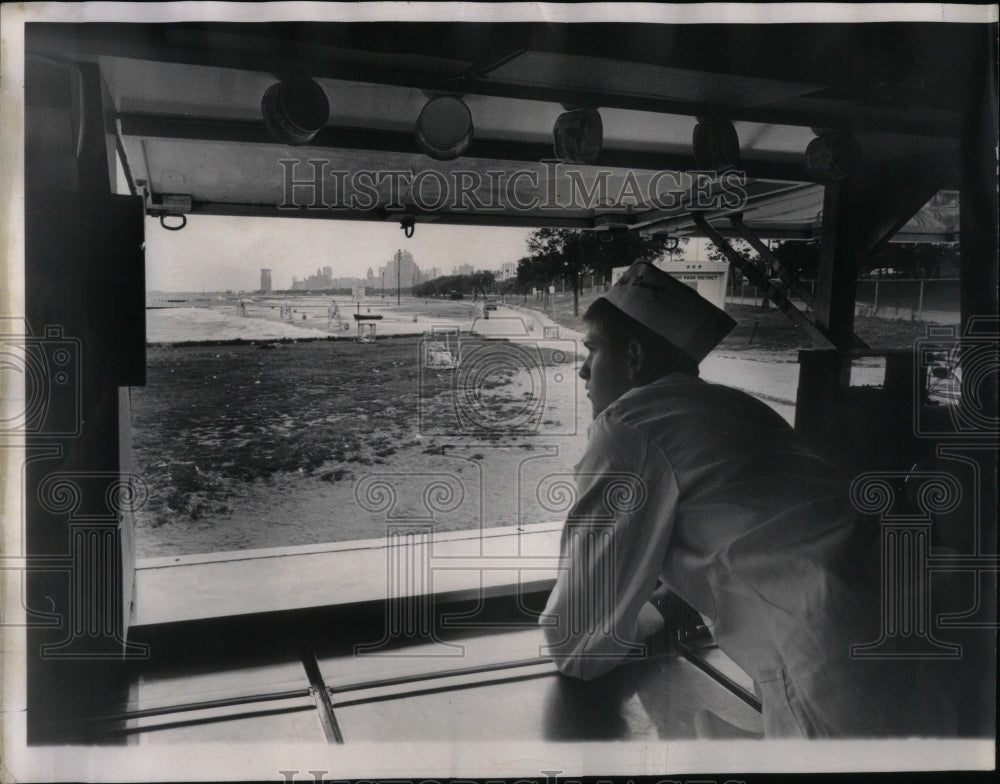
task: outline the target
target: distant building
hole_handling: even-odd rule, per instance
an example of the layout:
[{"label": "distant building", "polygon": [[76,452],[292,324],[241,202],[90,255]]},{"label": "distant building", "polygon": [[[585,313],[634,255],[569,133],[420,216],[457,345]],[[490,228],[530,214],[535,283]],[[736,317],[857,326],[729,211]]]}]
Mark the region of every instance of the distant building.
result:
[{"label": "distant building", "polygon": [[317,268],[316,273],[305,278],[304,280],[293,282],[293,289],[306,290],[320,290],[332,288],[333,284],[331,278],[325,274],[323,269]]},{"label": "distant building", "polygon": [[457,275],[471,275],[475,272],[474,267],[470,264],[461,264],[457,269]]},{"label": "distant building", "polygon": [[271,269],[261,268],[260,273],[260,290],[265,293],[272,291],[272,286]]},{"label": "distant building", "polygon": [[515,262],[503,262],[499,270],[498,280],[505,281],[516,278],[517,266]]},{"label": "distant building", "polygon": [[402,250],[395,254],[386,266],[379,268],[380,282],[384,281],[385,290],[394,290],[398,286],[402,289],[409,289],[425,279],[421,274],[419,269],[409,251]]},{"label": "distant building", "polygon": [[[328,266],[316,269],[316,273],[303,279],[293,278],[292,290],[318,291],[334,289],[339,290],[345,289],[366,288],[373,290],[381,289],[384,284],[385,291],[394,290],[397,284],[397,265],[396,256],[394,255],[387,264],[376,269],[368,267],[364,277],[333,277],[333,268]],[[410,289],[417,284],[431,278],[422,274],[409,251],[401,250],[399,254],[399,284],[401,289]]]},{"label": "distant building", "polygon": [[340,289],[345,289],[364,288],[371,284],[366,279],[358,277],[344,277],[340,278],[335,278],[331,279],[329,288]]},{"label": "distant building", "polygon": [[297,290],[318,291],[334,289],[351,289],[372,284],[365,279],[358,277],[351,277],[329,278],[325,274],[310,276],[302,280],[293,279],[292,289]]}]

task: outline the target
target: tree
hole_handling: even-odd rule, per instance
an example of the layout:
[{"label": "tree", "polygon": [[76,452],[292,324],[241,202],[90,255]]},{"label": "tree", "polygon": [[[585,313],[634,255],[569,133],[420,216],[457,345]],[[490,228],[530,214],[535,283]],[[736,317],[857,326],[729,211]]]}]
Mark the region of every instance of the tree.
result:
[{"label": "tree", "polygon": [[536,264],[537,274],[545,280],[545,286],[556,280],[565,280],[571,285],[574,296],[574,315],[578,314],[579,284],[580,276],[587,263],[586,247],[581,239],[581,233],[573,230],[544,228],[532,232],[527,239],[528,248]]},{"label": "tree", "polygon": [[[595,250],[595,261],[592,270],[604,279],[609,278],[613,269],[617,267],[628,266],[639,261],[653,262],[663,256],[670,239],[668,235],[654,235],[644,238],[637,231],[626,231],[614,232],[609,236],[598,235]],[[679,238],[677,248],[669,252],[672,260],[683,258],[689,238]]]},{"label": "tree", "polygon": [[546,275],[548,275],[541,260],[529,256],[525,256],[520,259],[517,264],[516,280],[519,287],[523,293],[532,288],[540,288],[544,289],[548,284]]},{"label": "tree", "polygon": [[[783,268],[794,277],[800,279],[815,278],[818,273],[819,247],[815,241],[793,240],[770,243],[770,251],[781,263]],[[742,239],[730,243],[744,258],[757,265],[769,268],[770,264],[762,260],[758,254]],[[714,243],[710,243],[707,253],[709,259],[717,261],[726,261],[726,258]],[[733,274],[742,274],[737,270],[733,270]],[[773,273],[768,272],[769,277],[776,277]]]},{"label": "tree", "polygon": [[776,243],[772,249],[773,254],[779,259],[784,267],[792,274],[801,279],[806,278],[814,278],[818,275],[819,255],[819,244],[812,241],[798,241],[790,240]]},{"label": "tree", "polygon": [[556,280],[564,280],[570,285],[574,296],[574,314],[579,316],[579,297],[581,280],[586,273],[596,273],[605,279],[614,267],[627,266],[637,261],[651,261],[662,256],[668,240],[666,235],[643,237],[634,231],[613,232],[609,235],[603,232],[543,228],[530,233],[526,242],[531,255],[518,264],[518,279],[536,283],[546,287]]},{"label": "tree", "polygon": [[942,268],[951,269],[957,266],[959,250],[958,246],[945,243],[887,243],[869,256],[865,272],[875,269],[893,269],[902,277],[922,278],[936,278],[942,276]]},{"label": "tree", "polygon": [[476,271],[471,276],[471,285],[475,295],[485,298],[488,292],[492,290],[495,284],[495,273],[492,271]]},{"label": "tree", "polygon": [[[885,243],[871,254],[860,272],[864,274],[876,269],[891,269],[901,276],[917,278],[935,278],[952,269],[957,265],[959,254],[958,246],[946,243]],[[786,240],[773,243],[771,250],[786,270],[800,279],[814,278],[818,275],[820,250],[818,242],[810,240]],[[742,239],[731,243],[742,255],[757,263],[758,257]],[[725,260],[725,256],[712,244],[707,254],[711,260]]]},{"label": "tree", "polygon": [[451,275],[436,278],[414,286],[412,292],[415,297],[449,296],[453,293],[465,296],[471,294],[475,291],[473,280],[473,275]]},{"label": "tree", "polygon": [[[729,240],[729,245],[742,256],[752,262],[758,263],[759,257],[749,244],[742,240]],[[713,242],[708,242],[706,254],[709,260],[716,261],[729,261],[724,254]]]}]

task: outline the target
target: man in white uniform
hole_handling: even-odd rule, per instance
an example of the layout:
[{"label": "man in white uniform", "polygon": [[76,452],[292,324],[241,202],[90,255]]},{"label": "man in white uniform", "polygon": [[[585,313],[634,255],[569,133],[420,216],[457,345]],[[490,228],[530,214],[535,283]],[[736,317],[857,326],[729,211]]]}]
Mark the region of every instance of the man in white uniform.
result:
[{"label": "man in white uniform", "polygon": [[836,467],[812,453],[784,420],[763,403],[737,390],[698,379],[698,364],[736,323],[689,288],[648,263],[637,263],[586,313],[588,357],[580,371],[595,413],[586,451],[576,470],[578,494],[562,536],[563,568],[541,619],[551,653],[562,673],[586,680],[602,675],[625,660],[644,656],[643,641],[663,625],[654,592],[658,579],[706,618],[718,646],[755,680],[767,737],[953,735],[955,710],[943,682],[917,680],[941,675],[920,662],[851,659],[849,646],[879,639],[880,611],[878,584],[864,568],[874,532],[863,535],[849,501],[846,483]]}]

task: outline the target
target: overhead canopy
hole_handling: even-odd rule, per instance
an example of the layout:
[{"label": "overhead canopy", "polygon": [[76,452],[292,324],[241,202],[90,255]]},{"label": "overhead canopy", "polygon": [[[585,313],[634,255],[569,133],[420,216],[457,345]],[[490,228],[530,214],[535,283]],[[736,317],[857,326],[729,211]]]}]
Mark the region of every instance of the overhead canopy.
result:
[{"label": "overhead canopy", "polygon": [[[889,24],[736,26],[465,24],[284,24],[36,25],[28,50],[53,59],[96,62],[109,91],[121,157],[132,189],[145,196],[149,212],[307,217],[615,229],[695,233],[691,209],[706,210],[709,218],[741,211],[746,225],[765,237],[813,239],[822,228],[823,186],[805,163],[807,146],[820,134],[848,131],[858,143],[865,171],[934,162],[942,191],[899,230],[896,240],[955,241],[958,233],[958,159],[960,120],[975,62],[972,26],[942,25]],[[308,143],[296,146],[279,141],[263,120],[261,102],[268,87],[291,77],[311,77],[329,103],[329,119]],[[468,108],[475,128],[467,151],[452,161],[435,160],[422,150],[413,128],[424,104],[441,94],[458,95]],[[593,164],[554,162],[553,128],[560,114],[580,106],[599,110],[604,142]],[[739,160],[728,176],[699,176],[691,141],[699,120],[731,120],[739,141]]]}]

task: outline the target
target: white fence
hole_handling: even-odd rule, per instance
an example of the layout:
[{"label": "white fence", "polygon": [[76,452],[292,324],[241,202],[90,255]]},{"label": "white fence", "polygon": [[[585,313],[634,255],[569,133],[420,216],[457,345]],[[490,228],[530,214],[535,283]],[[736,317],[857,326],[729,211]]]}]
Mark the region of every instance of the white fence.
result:
[{"label": "white fence", "polygon": [[[960,311],[960,287],[958,278],[920,280],[916,279],[875,279],[858,280],[856,299],[856,313],[860,315],[897,320],[931,321],[937,323],[958,323]],[[761,291],[738,274],[731,277],[726,299],[727,303],[764,307],[764,299]],[[803,280],[803,284],[815,295],[816,289],[816,280]],[[802,302],[795,302],[802,308]]]}]

